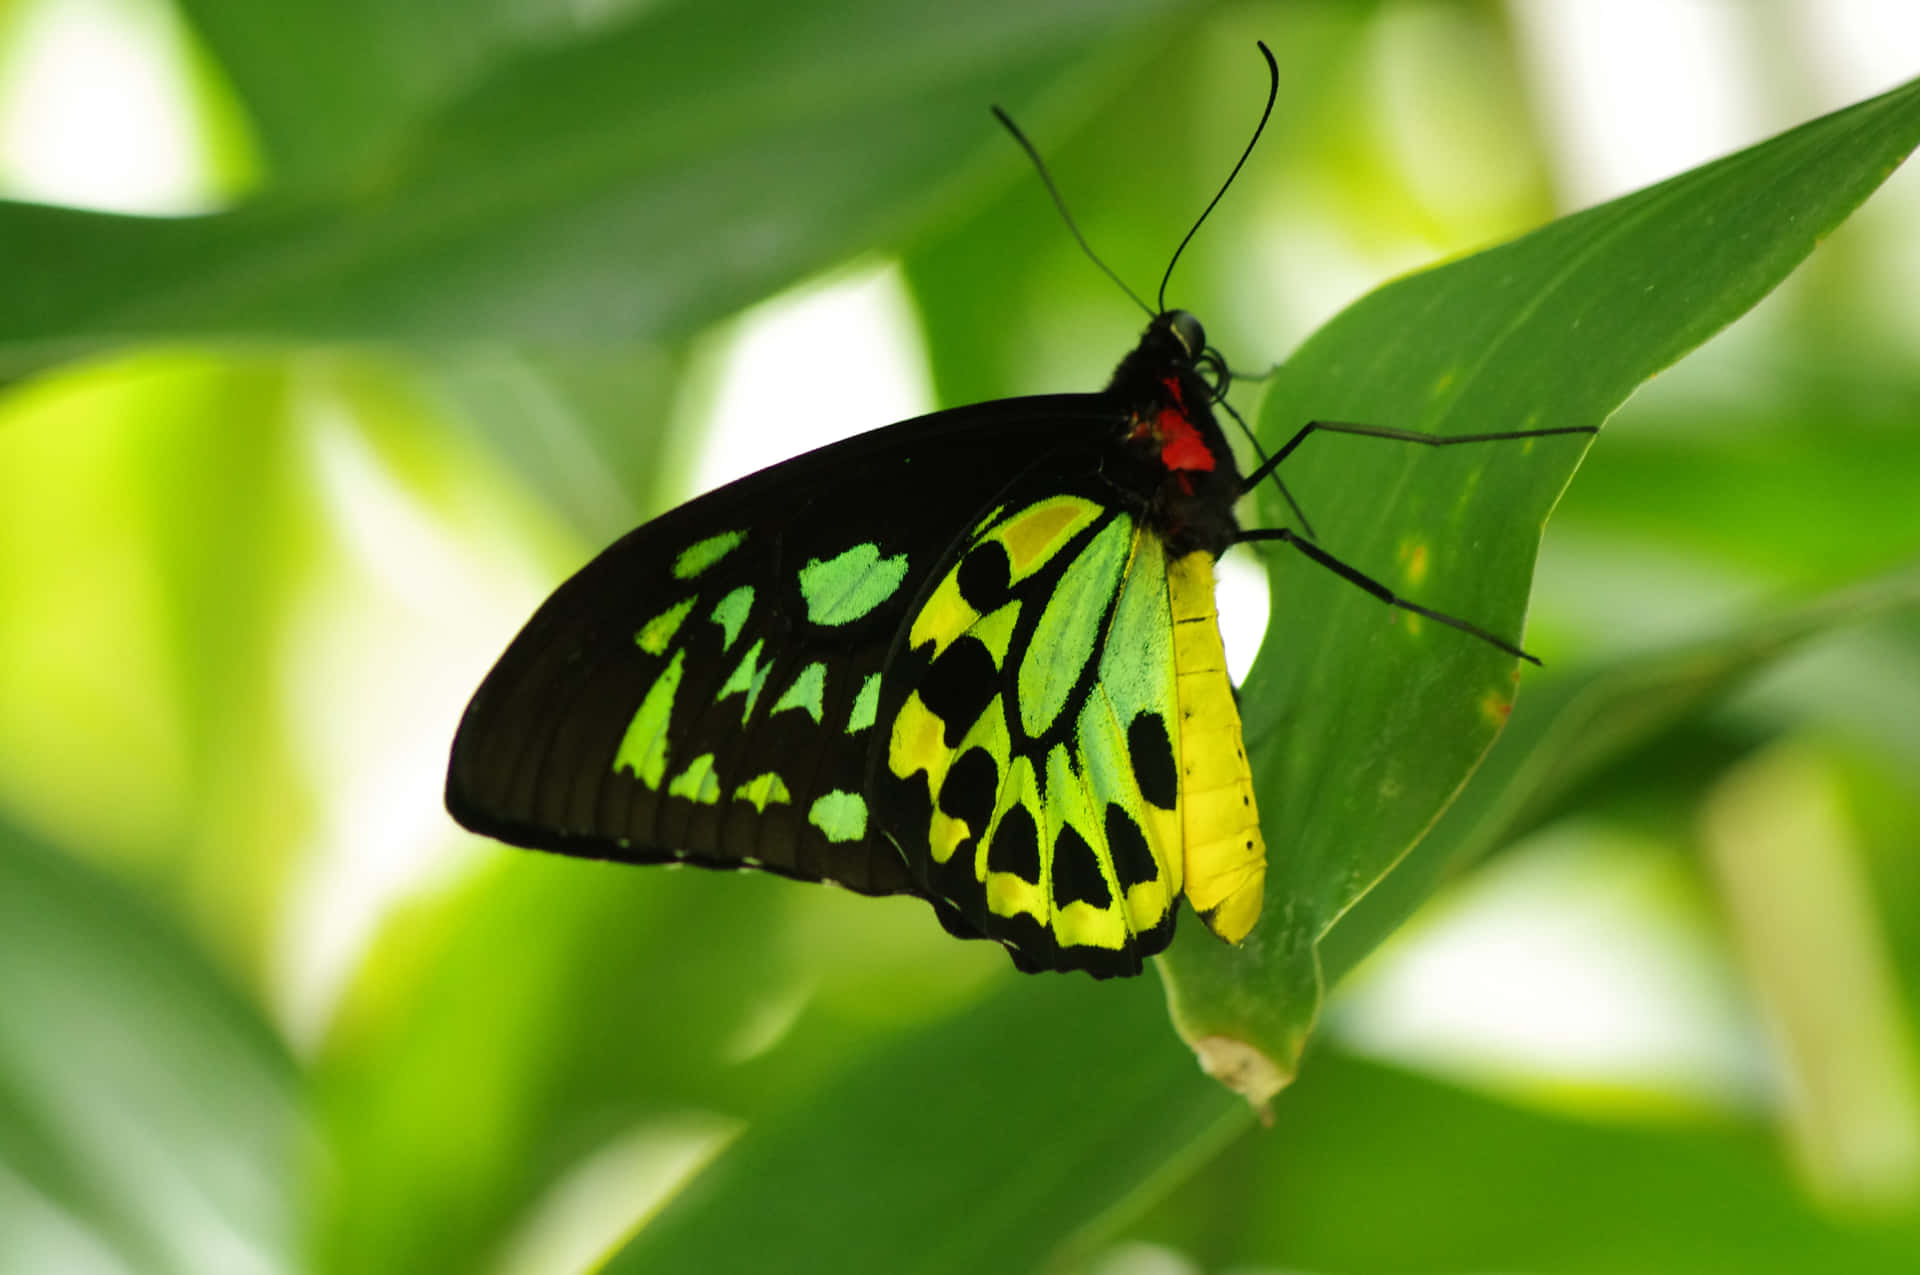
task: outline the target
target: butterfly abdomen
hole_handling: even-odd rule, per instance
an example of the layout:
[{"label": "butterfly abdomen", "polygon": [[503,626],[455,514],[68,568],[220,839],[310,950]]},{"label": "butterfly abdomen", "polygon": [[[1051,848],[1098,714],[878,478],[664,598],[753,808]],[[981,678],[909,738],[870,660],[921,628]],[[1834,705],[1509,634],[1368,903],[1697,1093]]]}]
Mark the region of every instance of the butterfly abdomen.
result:
[{"label": "butterfly abdomen", "polygon": [[1242,940],[1258,919],[1263,899],[1266,855],[1236,704],[1227,671],[1215,605],[1212,556],[1197,551],[1172,563],[1168,572],[1179,710],[1180,796],[1186,897],[1212,932],[1230,943]]}]

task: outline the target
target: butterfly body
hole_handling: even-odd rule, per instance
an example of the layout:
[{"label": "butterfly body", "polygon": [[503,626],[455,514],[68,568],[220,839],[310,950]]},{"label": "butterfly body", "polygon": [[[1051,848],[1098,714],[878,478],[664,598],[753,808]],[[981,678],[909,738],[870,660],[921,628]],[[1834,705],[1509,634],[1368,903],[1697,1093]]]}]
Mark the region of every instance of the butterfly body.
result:
[{"label": "butterfly body", "polygon": [[1019,967],[1130,975],[1168,942],[1183,892],[1215,931],[1236,942],[1257,919],[1265,857],[1212,602],[1212,561],[1234,541],[1241,480],[1211,409],[1199,324],[1178,310],[1158,315],[1102,393],[1010,399],[932,414],[821,449],[707,494],[633,531],[576,574],[534,615],[475,695],[454,741],[447,807],[464,826],[513,843],[601,859],[757,868],[874,894],[911,893],[927,899],[950,932],[1002,941]]}]

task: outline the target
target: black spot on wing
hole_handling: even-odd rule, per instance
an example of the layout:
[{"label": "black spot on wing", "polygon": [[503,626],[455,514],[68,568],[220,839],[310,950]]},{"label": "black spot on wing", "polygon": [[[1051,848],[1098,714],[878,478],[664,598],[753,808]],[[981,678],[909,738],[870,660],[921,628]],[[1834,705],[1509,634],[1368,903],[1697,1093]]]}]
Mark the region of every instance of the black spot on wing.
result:
[{"label": "black spot on wing", "polygon": [[1174,809],[1177,803],[1177,771],[1166,725],[1161,715],[1150,711],[1137,713],[1127,728],[1129,756],[1142,796],[1154,806],[1167,810]]},{"label": "black spot on wing", "polygon": [[977,838],[985,829],[990,819],[998,786],[998,768],[992,756],[986,749],[976,746],[968,749],[954,762],[941,789],[939,805],[943,813],[966,822],[973,837]]},{"label": "black spot on wing", "polygon": [[1111,895],[1092,847],[1071,824],[1063,824],[1055,843],[1052,871],[1052,891],[1055,907],[1063,907],[1075,901],[1082,901],[1103,909],[1111,903]]},{"label": "black spot on wing", "polygon": [[962,560],[958,569],[957,582],[963,600],[976,611],[984,615],[996,610],[1006,599],[1009,590],[1011,566],[1005,547],[995,540],[987,540],[973,547]]},{"label": "black spot on wing", "polygon": [[921,700],[944,724],[943,739],[948,748],[956,747],[993,697],[998,670],[990,653],[983,643],[969,636],[962,636],[951,645],[932,664],[919,688]]},{"label": "black spot on wing", "polygon": [[990,872],[1007,872],[1031,884],[1038,885],[1040,876],[1040,860],[1037,828],[1028,810],[1023,805],[1015,805],[1003,815],[988,848],[988,867]]},{"label": "black spot on wing", "polygon": [[1110,852],[1119,884],[1123,892],[1136,885],[1154,881],[1158,876],[1158,868],[1142,831],[1129,814],[1119,804],[1109,803],[1106,809],[1104,823]]}]

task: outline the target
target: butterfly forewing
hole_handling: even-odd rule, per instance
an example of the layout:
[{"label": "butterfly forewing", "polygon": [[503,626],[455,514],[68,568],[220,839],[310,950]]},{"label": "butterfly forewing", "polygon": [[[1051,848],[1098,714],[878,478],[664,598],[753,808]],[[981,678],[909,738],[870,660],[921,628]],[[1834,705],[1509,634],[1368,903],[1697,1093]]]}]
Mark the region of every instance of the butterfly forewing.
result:
[{"label": "butterfly forewing", "polygon": [[448,783],[448,807],[464,825],[506,841],[588,857],[755,867],[871,893],[924,892],[906,859],[873,818],[866,788],[872,739],[883,733],[890,651],[956,543],[987,516],[1010,483],[1042,461],[1048,473],[1070,472],[1114,426],[1113,404],[1099,395],[1012,400],[936,414],[834,445],[715,491],[636,530],[583,568],[536,613],[474,696],[455,741]]}]

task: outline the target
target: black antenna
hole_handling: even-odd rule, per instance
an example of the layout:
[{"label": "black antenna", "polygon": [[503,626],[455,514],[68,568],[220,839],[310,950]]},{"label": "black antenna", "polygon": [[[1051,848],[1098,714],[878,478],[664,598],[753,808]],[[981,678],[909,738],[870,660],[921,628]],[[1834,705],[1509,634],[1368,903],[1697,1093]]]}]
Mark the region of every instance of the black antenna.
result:
[{"label": "black antenna", "polygon": [[1112,280],[1152,318],[1157,314],[1132,290],[1120,276],[1094,253],[1073,219],[1046,166],[1037,150],[1008,115],[998,105],[991,107],[992,113],[1009,132],[1030,158],[1068,229],[1088,258]]},{"label": "black antenna", "polygon": [[1165,312],[1165,293],[1173,271],[1183,251],[1229,188],[1251,154],[1260,137],[1276,103],[1279,77],[1277,63],[1269,47],[1262,41],[1257,41],[1257,46],[1269,66],[1270,78],[1269,95],[1261,116],[1252,136],[1243,152],[1219,190],[1181,241],[1167,267],[1157,295],[1159,312]]}]

